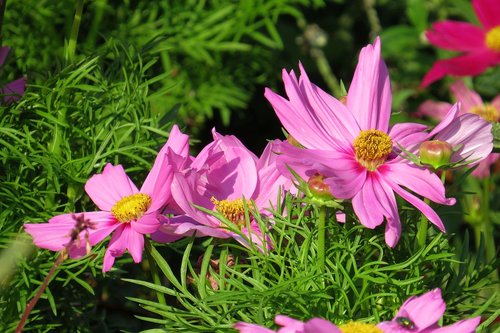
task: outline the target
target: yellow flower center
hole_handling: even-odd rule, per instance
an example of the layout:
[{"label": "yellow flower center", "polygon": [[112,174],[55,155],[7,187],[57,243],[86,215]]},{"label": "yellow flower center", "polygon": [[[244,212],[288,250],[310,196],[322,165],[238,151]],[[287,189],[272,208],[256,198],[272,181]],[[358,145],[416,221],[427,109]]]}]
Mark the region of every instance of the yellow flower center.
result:
[{"label": "yellow flower center", "polygon": [[494,106],[490,104],[485,104],[482,106],[475,106],[470,109],[469,112],[477,115],[490,122],[496,122],[500,116],[500,112]]},{"label": "yellow flower center", "polygon": [[367,130],[361,131],[358,137],[354,141],[354,150],[357,161],[363,166],[370,171],[376,170],[378,166],[384,163],[387,157],[392,152],[392,141],[388,134],[382,131],[370,129],[372,130]]},{"label": "yellow flower center", "polygon": [[496,27],[490,30],[486,33],[485,42],[487,47],[492,50],[498,52],[500,52],[500,26],[496,26]]},{"label": "yellow flower center", "polygon": [[126,223],[139,219],[148,209],[150,207],[152,200],[150,196],[146,194],[141,193],[137,193],[132,195],[126,196],[121,199],[115,204],[111,210],[112,213],[119,222]]},{"label": "yellow flower center", "polygon": [[[241,227],[245,226],[245,213],[244,206],[245,208],[245,203],[243,199],[229,200],[217,200],[214,196],[210,200],[215,206],[215,210],[223,215],[227,219],[233,223]],[[246,203],[249,208],[251,207],[251,203],[247,201]]]},{"label": "yellow flower center", "polygon": [[363,323],[359,322],[349,322],[349,323],[338,326],[342,333],[383,333],[383,331],[374,325],[372,324]]}]

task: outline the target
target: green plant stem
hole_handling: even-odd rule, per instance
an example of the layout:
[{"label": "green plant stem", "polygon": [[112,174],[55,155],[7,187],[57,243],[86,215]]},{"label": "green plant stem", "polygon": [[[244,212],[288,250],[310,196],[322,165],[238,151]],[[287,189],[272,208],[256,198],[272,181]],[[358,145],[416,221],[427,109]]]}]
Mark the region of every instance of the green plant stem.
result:
[{"label": "green plant stem", "polygon": [[[152,277],[153,281],[156,285],[160,286],[162,285],[161,280],[159,273],[158,268],[154,259],[152,256],[152,247],[153,247],[149,239],[145,238],[145,247],[148,260]],[[166,306],[166,302],[164,294],[158,291],[156,291],[157,298],[159,303]]]},{"label": "green plant stem", "polygon": [[323,51],[319,48],[313,48],[311,51],[311,55],[315,60],[316,64],[321,75],[327,84],[330,90],[336,98],[342,97],[342,91],[338,80],[333,73],[329,64],[325,56]]},{"label": "green plant stem", "polygon": [[[417,243],[419,248],[425,247],[426,243],[426,239],[428,227],[428,221],[427,217],[423,214],[421,216],[420,222],[417,233]],[[430,203],[429,199],[425,198],[424,197],[424,202],[429,205]]]},{"label": "green plant stem", "polygon": [[318,256],[318,268],[319,272],[323,273],[325,269],[325,245],[326,223],[326,206],[321,206],[320,208],[318,222],[318,244],[317,248]]},{"label": "green plant stem", "polygon": [[68,62],[72,63],[74,60],[76,49],[77,41],[82,14],[85,0],[79,0],[77,3],[72,27],[70,37],[68,43],[66,54],[66,58]]},{"label": "green plant stem", "polygon": [[489,196],[490,178],[488,175],[483,181],[483,189],[481,207],[481,223],[475,226],[476,240],[476,244],[479,244],[482,232],[484,234],[486,257],[487,261],[490,262],[496,258],[496,252],[495,241],[494,237],[493,228],[489,214],[490,208],[489,202],[490,197]]}]

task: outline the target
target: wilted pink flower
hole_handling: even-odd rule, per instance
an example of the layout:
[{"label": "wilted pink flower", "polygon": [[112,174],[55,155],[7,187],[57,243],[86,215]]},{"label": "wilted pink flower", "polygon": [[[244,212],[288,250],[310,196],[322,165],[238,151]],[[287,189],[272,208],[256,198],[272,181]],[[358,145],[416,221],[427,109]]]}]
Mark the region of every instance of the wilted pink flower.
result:
[{"label": "wilted pink flower", "polygon": [[[26,78],[21,78],[7,84],[2,88],[0,90],[0,94],[3,95],[3,101],[8,104],[17,101],[24,94],[26,83]],[[2,66],[10,50],[8,47],[0,47],[0,66]]]},{"label": "wilted pink flower", "polygon": [[[281,176],[275,165],[276,156],[272,151],[276,143],[269,143],[260,159],[251,152],[234,136],[223,136],[212,130],[214,141],[205,147],[184,171],[175,173],[172,185],[172,195],[179,208],[183,211],[183,215],[170,218],[169,222],[163,225],[158,232],[153,235],[153,239],[160,241],[168,240],[181,235],[211,236],[219,238],[233,238],[248,247],[248,240],[256,244],[261,248],[264,242],[263,236],[257,222],[251,218],[248,226],[245,217],[245,205],[250,209],[257,209],[261,214],[270,215],[269,209],[275,207],[278,194],[286,184],[290,184],[289,180]],[[218,212],[233,224],[233,228],[238,228],[239,232],[212,215],[194,206],[199,206],[213,212]],[[180,159],[173,155],[169,158],[174,161]]]},{"label": "wilted pink flower", "polygon": [[158,155],[153,166],[139,191],[134,184],[126,174],[122,166],[107,164],[101,174],[94,175],[86,182],[85,189],[88,195],[101,211],[72,214],[64,214],[53,217],[48,223],[36,224],[24,224],[25,229],[33,238],[35,243],[38,247],[56,251],[63,250],[70,241],[71,233],[75,226],[75,218],[90,220],[92,227],[81,232],[78,239],[69,250],[70,256],[74,258],[85,254],[87,245],[92,246],[100,242],[113,232],[109,246],[104,256],[103,271],[109,271],[113,265],[115,258],[121,256],[127,249],[132,256],[133,260],[137,263],[141,261],[144,244],[144,234],[151,234],[160,227],[161,211],[171,197],[170,188],[173,175],[172,166],[167,163],[167,153],[172,152],[186,156],[188,152],[188,136],[181,133],[176,125],[174,126],[167,142]]},{"label": "wilted pink flower", "polygon": [[419,297],[413,296],[404,302],[394,319],[390,321],[382,322],[376,326],[382,329],[384,333],[474,333],[480,321],[480,317],[460,321],[452,325],[442,327],[438,326],[438,322],[445,312],[446,306],[442,298],[440,289],[435,289]]},{"label": "wilted pink flower", "polygon": [[450,59],[439,60],[435,62],[432,68],[425,76],[422,81],[421,86],[425,87],[447,75],[464,76],[473,75],[471,76],[479,75],[489,67],[494,66],[500,63],[500,8],[498,0],[472,0],[473,7],[482,25],[481,27],[466,22],[454,21],[450,20],[434,23],[431,30],[427,31],[426,35],[430,43],[438,47],[449,50],[462,52],[463,54]]},{"label": "wilted pink flower", "polygon": [[[496,96],[491,103],[484,103],[480,95],[466,87],[463,81],[457,81],[450,86],[450,90],[461,106],[458,112],[459,119],[461,119],[461,123],[462,133],[467,133],[470,135],[478,135],[487,136],[491,135],[491,125],[487,126],[476,118],[471,116],[470,114],[476,115],[491,123],[497,123],[500,119],[500,95]],[[429,100],[421,104],[418,110],[418,115],[425,115],[442,121],[452,108],[451,103],[441,102],[437,102]],[[481,161],[472,174],[477,177],[487,177],[490,173],[490,166],[500,158],[500,154],[496,153],[490,153],[485,159],[481,154]],[[481,145],[481,139],[478,138],[476,147],[482,152],[487,150],[491,152],[490,146],[490,139],[484,138],[483,145]],[[490,134],[486,133],[489,128]],[[468,116],[464,117],[465,114],[469,114]],[[476,128],[478,126],[484,129]],[[475,131],[481,131],[476,134]]]},{"label": "wilted pink flower", "polygon": [[427,126],[410,123],[402,123],[389,127],[392,100],[389,78],[386,66],[380,56],[380,41],[378,37],[374,44],[363,48],[347,97],[346,105],[326,93],[310,82],[302,66],[299,81],[292,71],[289,75],[284,69],[283,78],[289,101],[267,89],[265,95],[270,102],[284,127],[306,150],[285,143],[281,145],[278,161],[284,165],[281,169],[286,173],[288,165],[305,180],[317,173],[321,175],[335,197],[342,199],[352,199],[353,208],[361,223],[369,228],[375,228],[387,219],[385,236],[386,242],[391,248],[398,242],[401,232],[401,225],[395,196],[395,192],[419,209],[424,215],[442,231],[446,230],[439,216],[422,200],[402,187],[404,187],[435,202],[448,205],[454,204],[455,200],[445,198],[445,189],[439,178],[428,170],[417,166],[398,155],[399,150],[398,145],[410,149],[424,140],[428,134],[424,132]]},{"label": "wilted pink flower", "polygon": [[306,322],[302,322],[292,318],[282,315],[277,315],[275,318],[275,322],[282,327],[276,331],[254,324],[240,322],[235,324],[233,328],[237,329],[240,333],[342,333],[337,326],[326,320],[321,318],[314,318]]}]

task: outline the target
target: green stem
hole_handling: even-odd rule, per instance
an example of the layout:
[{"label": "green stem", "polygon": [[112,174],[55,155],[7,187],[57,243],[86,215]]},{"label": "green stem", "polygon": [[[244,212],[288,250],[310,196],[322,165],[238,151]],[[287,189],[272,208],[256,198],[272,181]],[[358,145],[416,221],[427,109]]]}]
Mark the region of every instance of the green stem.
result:
[{"label": "green stem", "polygon": [[[428,220],[424,214],[422,214],[421,217],[420,222],[417,233],[417,243],[420,249],[426,245],[426,239],[428,227]],[[429,199],[425,198],[424,197],[424,202],[429,205],[430,203]]]},{"label": "green stem", "polygon": [[318,226],[318,244],[317,248],[318,256],[318,268],[319,272],[323,273],[325,268],[325,243],[326,225],[325,220],[326,222],[326,206],[322,206],[318,209],[320,209],[319,213]]},{"label": "green stem", "polygon": [[79,0],[77,3],[72,27],[70,37],[68,43],[66,54],[66,60],[71,63],[74,61],[76,51],[76,47],[79,30],[85,0]]},{"label": "green stem", "polygon": [[[481,222],[479,225],[480,231],[479,236],[480,238],[480,232],[484,234],[486,254],[486,258],[488,262],[493,261],[496,257],[496,252],[495,241],[494,237],[493,228],[489,214],[490,213],[489,198],[490,177],[488,175],[483,181],[483,190],[481,208]],[[476,239],[478,246],[480,239]]]},{"label": "green stem", "polygon": [[339,81],[333,73],[329,64],[325,56],[323,51],[319,48],[313,48],[311,51],[311,55],[315,60],[319,71],[322,77],[328,85],[329,89],[333,94],[336,98],[340,98],[342,94],[342,90],[340,86]]},{"label": "green stem", "polygon": [[[158,269],[158,268],[154,259],[152,256],[152,248],[153,246],[149,240],[149,239],[145,238],[145,247],[147,256],[153,281],[156,285],[161,286],[162,284]],[[163,305],[166,305],[166,302],[164,294],[158,291],[156,291],[158,302]]]}]

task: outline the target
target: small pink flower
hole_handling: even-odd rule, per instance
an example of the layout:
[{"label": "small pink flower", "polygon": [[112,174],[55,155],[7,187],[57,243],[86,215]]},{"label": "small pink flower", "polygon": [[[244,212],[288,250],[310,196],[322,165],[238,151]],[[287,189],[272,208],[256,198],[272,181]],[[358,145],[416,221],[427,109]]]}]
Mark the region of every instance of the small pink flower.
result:
[{"label": "small pink flower", "polygon": [[291,168],[306,180],[317,173],[324,177],[322,181],[328,185],[334,197],[341,199],[352,199],[353,208],[361,223],[368,228],[374,228],[386,221],[385,241],[389,246],[394,247],[398,242],[401,232],[401,226],[395,193],[416,207],[434,224],[444,233],[445,229],[441,220],[434,210],[411,192],[418,194],[438,203],[452,205],[456,200],[445,198],[445,189],[439,178],[428,170],[417,166],[398,155],[399,146],[409,149],[418,145],[429,135],[424,132],[427,126],[410,123],[402,123],[389,127],[392,96],[387,68],[380,55],[380,41],[378,37],[373,45],[368,45],[362,49],[353,79],[347,95],[346,105],[328,94],[310,82],[301,65],[301,75],[298,80],[293,71],[289,73],[283,70],[283,78],[289,101],[267,89],[265,95],[270,102],[284,127],[305,149],[296,147],[287,143],[281,144],[278,160],[282,172],[287,173],[287,167]]},{"label": "small pink flower", "polygon": [[240,333],[343,333],[337,326],[326,320],[321,318],[314,318],[306,322],[302,322],[298,320],[282,315],[277,315],[275,318],[275,322],[282,327],[276,331],[254,324],[240,322],[235,324],[233,328],[237,329]]},{"label": "small pink flower", "polygon": [[[500,95],[496,96],[491,103],[484,103],[480,95],[466,87],[463,81],[457,81],[450,86],[451,92],[461,105],[458,115],[462,122],[460,127],[467,132],[471,134],[477,134],[485,136],[491,135],[491,126],[485,126],[485,124],[470,114],[476,115],[491,123],[497,123],[500,119]],[[418,111],[418,115],[431,117],[439,120],[443,120],[450,111],[453,107],[450,103],[442,102],[437,102],[429,100],[421,104]],[[489,176],[490,172],[490,167],[500,158],[500,154],[496,153],[491,153],[484,158],[481,154],[481,161],[478,166],[471,175],[481,178]],[[489,150],[491,152],[489,140],[485,138],[481,146],[481,140],[477,140],[477,147],[481,151]],[[490,128],[490,134],[486,133],[486,127]],[[476,126],[485,127],[480,130]],[[476,133],[473,131],[481,131]]]},{"label": "small pink flower", "polygon": [[497,0],[472,0],[473,7],[482,25],[481,27],[466,22],[454,21],[446,21],[434,23],[431,30],[427,31],[426,35],[430,43],[438,47],[449,50],[462,52],[463,54],[453,58],[436,61],[431,69],[425,76],[422,81],[421,86],[425,87],[446,75],[465,76],[471,75],[473,76],[481,74],[489,67],[495,66],[500,63],[500,7]]},{"label": "small pink flower", "polygon": [[[159,231],[153,235],[153,239],[160,242],[184,235],[209,236],[220,238],[234,238],[245,246],[249,246],[247,237],[260,248],[264,245],[263,236],[256,221],[251,218],[249,226],[246,223],[244,210],[245,204],[250,209],[257,209],[261,214],[271,215],[269,209],[275,207],[278,194],[285,187],[289,187],[290,181],[282,176],[277,169],[275,164],[276,156],[272,151],[276,143],[269,143],[260,159],[251,152],[234,136],[223,136],[217,133],[214,128],[213,135],[214,141],[205,147],[184,171],[175,173],[172,185],[172,195],[177,205],[184,214],[170,218],[169,222],[162,225]],[[214,216],[194,206],[199,206],[214,212],[218,212],[233,224],[233,227],[239,228],[241,232],[237,232]],[[180,161],[178,157],[173,155],[169,157],[173,161]],[[186,164],[185,161],[176,164]]]},{"label": "small pink flower", "polygon": [[452,325],[442,327],[438,326],[438,322],[445,312],[446,306],[442,298],[440,289],[435,289],[418,297],[415,296],[411,297],[402,305],[394,319],[390,321],[382,322],[376,326],[382,329],[384,333],[474,333],[480,321],[480,317],[460,321]]},{"label": "small pink flower", "polygon": [[176,125],[174,126],[167,142],[158,155],[151,170],[145,180],[140,191],[126,174],[121,165],[115,166],[107,164],[101,174],[94,175],[86,182],[85,191],[101,211],[59,215],[50,219],[48,223],[36,224],[24,224],[25,229],[33,238],[34,242],[38,247],[56,251],[64,250],[71,238],[71,233],[75,226],[75,217],[90,220],[92,227],[79,233],[78,239],[69,250],[70,257],[76,258],[85,254],[87,245],[92,246],[100,242],[110,234],[113,233],[104,257],[103,272],[109,271],[113,265],[116,257],[120,257],[127,249],[135,262],[141,262],[144,245],[144,234],[151,234],[160,227],[161,211],[170,199],[170,187],[173,175],[173,167],[167,163],[167,154],[171,152],[187,156],[188,152],[188,136],[181,133]]},{"label": "small pink flower", "polygon": [[[2,88],[0,90],[0,95],[3,95],[3,101],[8,104],[17,101],[24,94],[26,83],[26,78],[21,78],[7,84]],[[5,61],[10,50],[8,47],[0,47],[0,66],[2,66]]]}]

